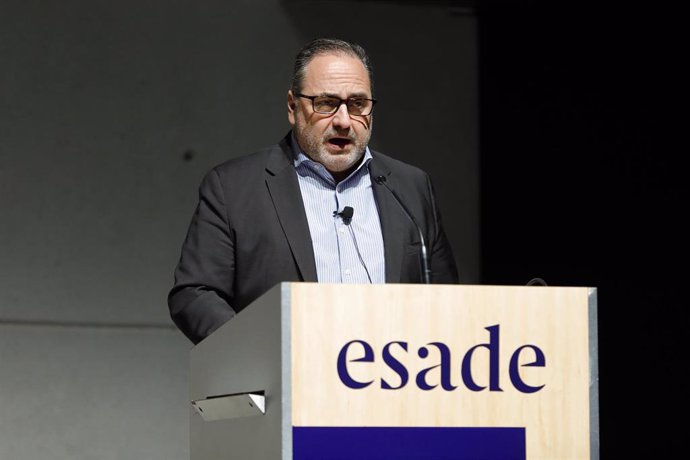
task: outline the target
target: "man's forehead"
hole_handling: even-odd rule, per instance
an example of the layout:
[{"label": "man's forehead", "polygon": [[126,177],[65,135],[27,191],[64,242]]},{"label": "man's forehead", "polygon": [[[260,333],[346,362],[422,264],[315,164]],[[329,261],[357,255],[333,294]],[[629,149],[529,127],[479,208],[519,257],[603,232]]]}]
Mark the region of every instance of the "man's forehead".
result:
[{"label": "man's forehead", "polygon": [[346,86],[357,92],[369,91],[370,87],[369,73],[362,62],[358,57],[343,53],[338,54],[328,53],[316,55],[308,64],[305,69],[305,82],[307,86],[318,86],[324,88],[313,88],[328,92],[329,88]]}]

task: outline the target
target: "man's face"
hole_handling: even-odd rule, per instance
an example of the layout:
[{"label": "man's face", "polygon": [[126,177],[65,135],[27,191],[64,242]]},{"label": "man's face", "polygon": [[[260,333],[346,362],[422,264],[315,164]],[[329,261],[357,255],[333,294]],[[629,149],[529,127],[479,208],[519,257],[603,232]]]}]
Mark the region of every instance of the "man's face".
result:
[{"label": "man's face", "polygon": [[[320,163],[339,180],[344,178],[360,161],[371,136],[372,116],[355,116],[349,114],[346,104],[342,104],[334,114],[323,114],[315,112],[309,99],[299,97],[289,90],[288,95],[288,119],[293,128],[296,139],[302,150],[313,160]],[[344,100],[351,97],[372,98],[371,87],[368,72],[359,59],[346,55],[325,54],[317,56],[310,61],[306,68],[301,94],[309,96],[334,96]]]}]

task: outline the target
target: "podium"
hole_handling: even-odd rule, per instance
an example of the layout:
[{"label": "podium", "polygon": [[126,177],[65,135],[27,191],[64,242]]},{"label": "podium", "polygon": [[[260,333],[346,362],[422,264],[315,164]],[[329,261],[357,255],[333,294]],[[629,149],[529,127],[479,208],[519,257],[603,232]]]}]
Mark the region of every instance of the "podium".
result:
[{"label": "podium", "polygon": [[190,351],[190,451],[192,460],[364,460],[595,459],[599,458],[596,288],[572,287],[386,284],[382,285],[353,285],[305,283],[278,284],[196,346]]}]

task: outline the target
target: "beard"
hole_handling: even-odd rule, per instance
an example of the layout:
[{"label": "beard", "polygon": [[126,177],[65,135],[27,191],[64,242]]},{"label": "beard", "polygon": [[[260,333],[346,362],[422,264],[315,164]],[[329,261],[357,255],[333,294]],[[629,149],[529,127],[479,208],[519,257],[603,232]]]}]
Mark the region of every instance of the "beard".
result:
[{"label": "beard", "polygon": [[371,136],[371,124],[361,137],[352,127],[347,131],[339,131],[330,129],[320,135],[309,129],[310,127],[297,123],[294,128],[297,140],[304,153],[313,160],[321,164],[331,173],[342,173],[354,168],[362,158]]}]

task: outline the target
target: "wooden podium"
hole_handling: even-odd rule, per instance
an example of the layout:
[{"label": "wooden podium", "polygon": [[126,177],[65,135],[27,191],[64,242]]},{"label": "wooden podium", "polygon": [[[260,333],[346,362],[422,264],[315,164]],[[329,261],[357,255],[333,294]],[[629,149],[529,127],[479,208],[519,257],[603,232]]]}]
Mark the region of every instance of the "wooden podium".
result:
[{"label": "wooden podium", "polygon": [[310,283],[284,283],[276,286],[191,350],[191,460],[392,460],[595,459],[599,458],[597,359],[596,288],[576,287],[437,285],[337,285]]}]

